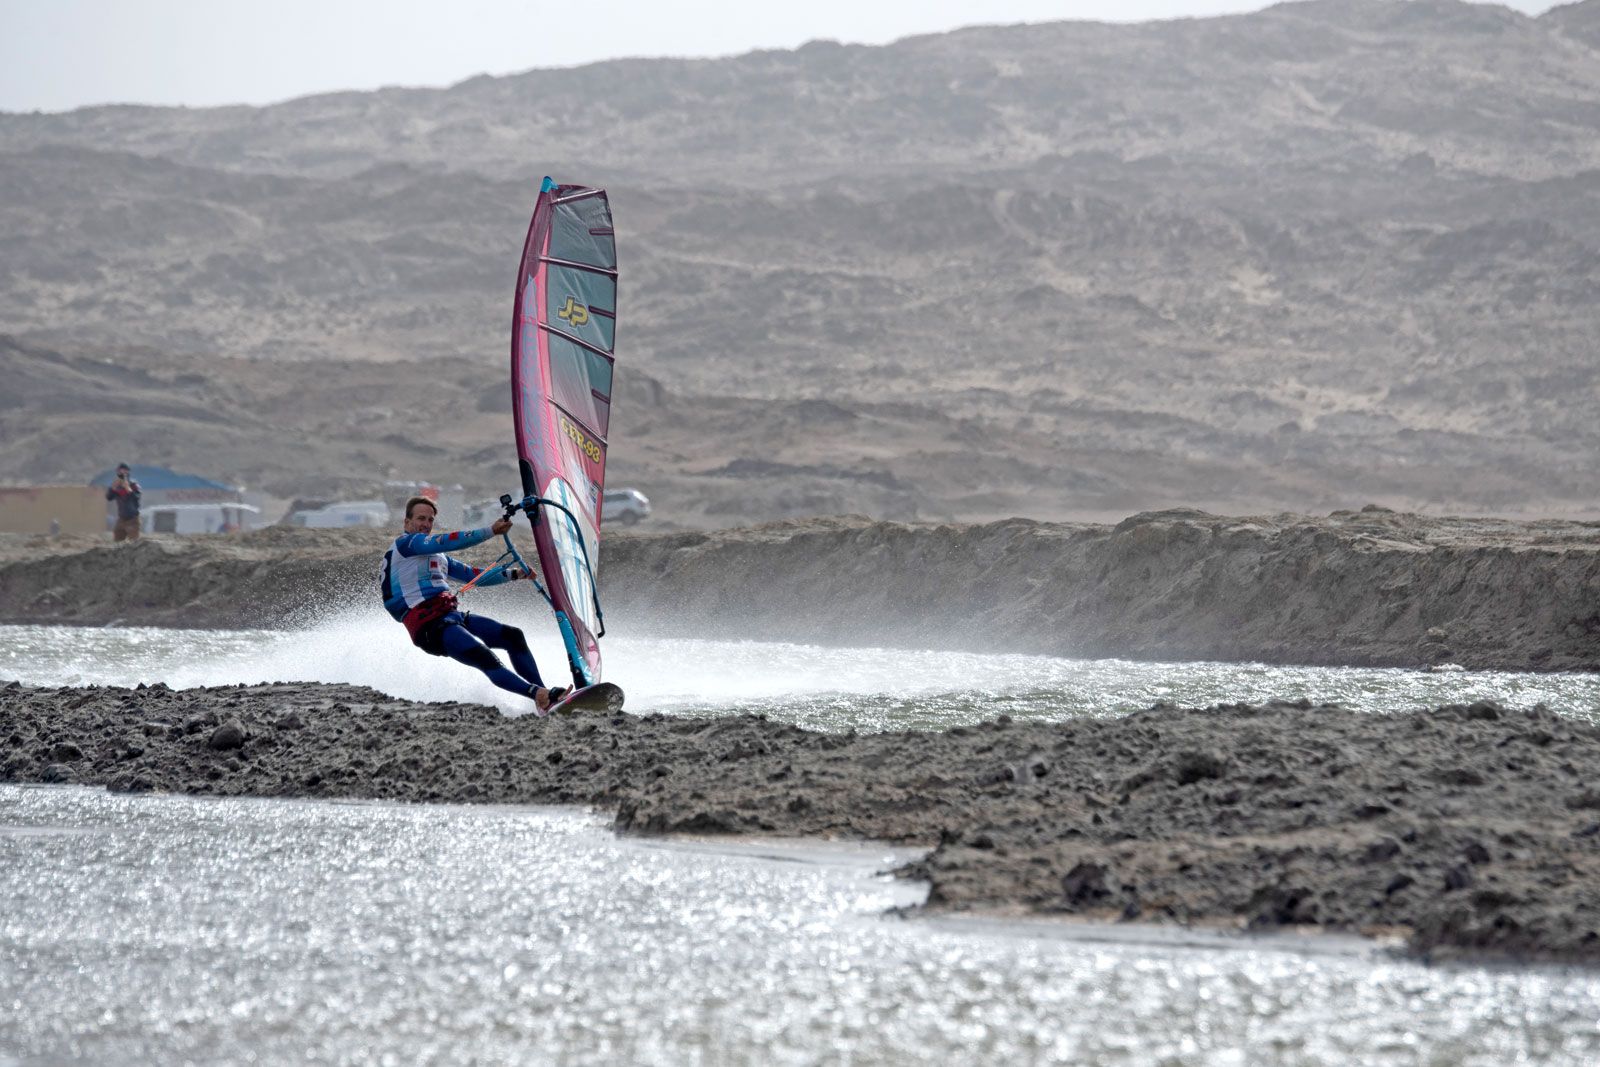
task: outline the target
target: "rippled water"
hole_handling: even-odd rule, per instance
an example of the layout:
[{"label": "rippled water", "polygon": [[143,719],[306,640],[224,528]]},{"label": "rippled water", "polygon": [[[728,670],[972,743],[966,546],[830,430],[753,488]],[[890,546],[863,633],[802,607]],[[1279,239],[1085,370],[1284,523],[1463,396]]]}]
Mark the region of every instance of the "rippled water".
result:
[{"label": "rippled water", "polygon": [[1064,923],[956,923],[885,916],[885,909],[917,899],[920,888],[875,874],[905,855],[865,845],[806,848],[771,842],[655,843],[611,837],[600,818],[564,811],[117,796],[78,788],[0,786],[0,1064],[486,1062],[692,1064],[757,1063],[1065,1063],[1119,1065],[1571,1065],[1600,1063],[1600,975],[1572,970],[1424,967],[1351,942],[1218,940],[1182,933],[1171,943],[1082,940],[1082,927]]},{"label": "rippled water", "polygon": [[[1394,711],[1491,697],[1518,708],[1541,703],[1568,714],[1600,721],[1600,675],[1296,667],[1215,663],[1160,663],[883,649],[840,649],[798,644],[617,637],[606,640],[606,673],[627,690],[629,710],[711,715],[734,709],[765,712],[775,718],[824,729],[941,728],[988,719],[1003,711],[1019,719],[1057,720],[1073,716],[1119,714],[1164,700],[1193,707],[1221,702],[1310,699],[1370,711]],[[380,613],[359,613],[303,631],[180,631],[146,628],[0,627],[0,676],[46,685],[165,683],[178,687],[271,681],[350,682],[410,699],[475,701],[525,713],[528,704],[495,689],[470,668],[422,654],[410,646],[403,629]],[[546,619],[521,619],[542,665],[564,662]]]}]

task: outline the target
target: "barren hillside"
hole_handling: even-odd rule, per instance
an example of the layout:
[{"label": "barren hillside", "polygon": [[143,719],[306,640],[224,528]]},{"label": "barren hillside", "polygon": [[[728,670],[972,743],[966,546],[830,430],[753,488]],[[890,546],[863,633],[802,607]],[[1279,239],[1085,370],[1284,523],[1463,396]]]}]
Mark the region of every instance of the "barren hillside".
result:
[{"label": "barren hillside", "polygon": [[[544,172],[609,186],[622,236],[620,366],[635,390],[616,420],[612,472],[657,496],[662,521],[697,526],[849,509],[884,517],[1100,516],[1181,503],[1232,511],[1387,504],[1506,513],[1595,514],[1600,256],[1600,0],[1529,18],[1503,8],[1438,0],[1313,0],[1237,17],[1118,26],[1076,23],[970,29],[873,48],[828,44],[707,61],[630,60],[469,81],[448,89],[332,94],[261,108],[93,108],[60,115],[0,115],[0,330],[15,337],[0,359],[95,360],[154,376],[161,397],[107,420],[103,401],[28,376],[7,418],[0,478],[76,478],[61,445],[96,420],[95,446],[288,492],[358,486],[400,473],[500,491],[497,427],[514,267],[534,189]],[[431,410],[429,441],[392,428],[421,394]]]}]

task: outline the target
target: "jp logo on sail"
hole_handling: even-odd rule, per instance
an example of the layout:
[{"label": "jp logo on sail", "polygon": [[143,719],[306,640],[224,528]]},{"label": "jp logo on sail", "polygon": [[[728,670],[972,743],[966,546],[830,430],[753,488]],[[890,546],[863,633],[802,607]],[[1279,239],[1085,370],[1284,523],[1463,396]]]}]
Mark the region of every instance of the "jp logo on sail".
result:
[{"label": "jp logo on sail", "polygon": [[569,295],[565,303],[557,312],[557,317],[566,321],[574,328],[583,327],[589,320],[589,310],[583,305],[576,302],[575,298]]}]

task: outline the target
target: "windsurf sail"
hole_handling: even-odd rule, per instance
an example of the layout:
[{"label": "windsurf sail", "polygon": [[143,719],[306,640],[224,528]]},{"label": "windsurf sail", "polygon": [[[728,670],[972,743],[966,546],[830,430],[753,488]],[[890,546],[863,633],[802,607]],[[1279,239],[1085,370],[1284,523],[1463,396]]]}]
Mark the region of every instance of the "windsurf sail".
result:
[{"label": "windsurf sail", "polygon": [[596,584],[599,561],[599,530],[613,379],[617,270],[611,210],[604,189],[556,183],[546,176],[537,199],[523,251],[516,293],[511,348],[511,372],[515,429],[523,491],[547,594],[561,629],[576,687],[601,681],[601,655],[597,638],[605,633]]}]

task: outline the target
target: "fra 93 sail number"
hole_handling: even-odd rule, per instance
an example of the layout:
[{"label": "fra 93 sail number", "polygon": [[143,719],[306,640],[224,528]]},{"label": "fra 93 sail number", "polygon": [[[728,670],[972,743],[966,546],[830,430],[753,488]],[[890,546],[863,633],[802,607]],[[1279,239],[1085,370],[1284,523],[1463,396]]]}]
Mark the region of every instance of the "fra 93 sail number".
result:
[{"label": "fra 93 sail number", "polygon": [[602,459],[602,452],[598,444],[589,439],[580,429],[563,415],[560,419],[560,424],[563,431],[580,449],[590,460],[598,464]]}]

